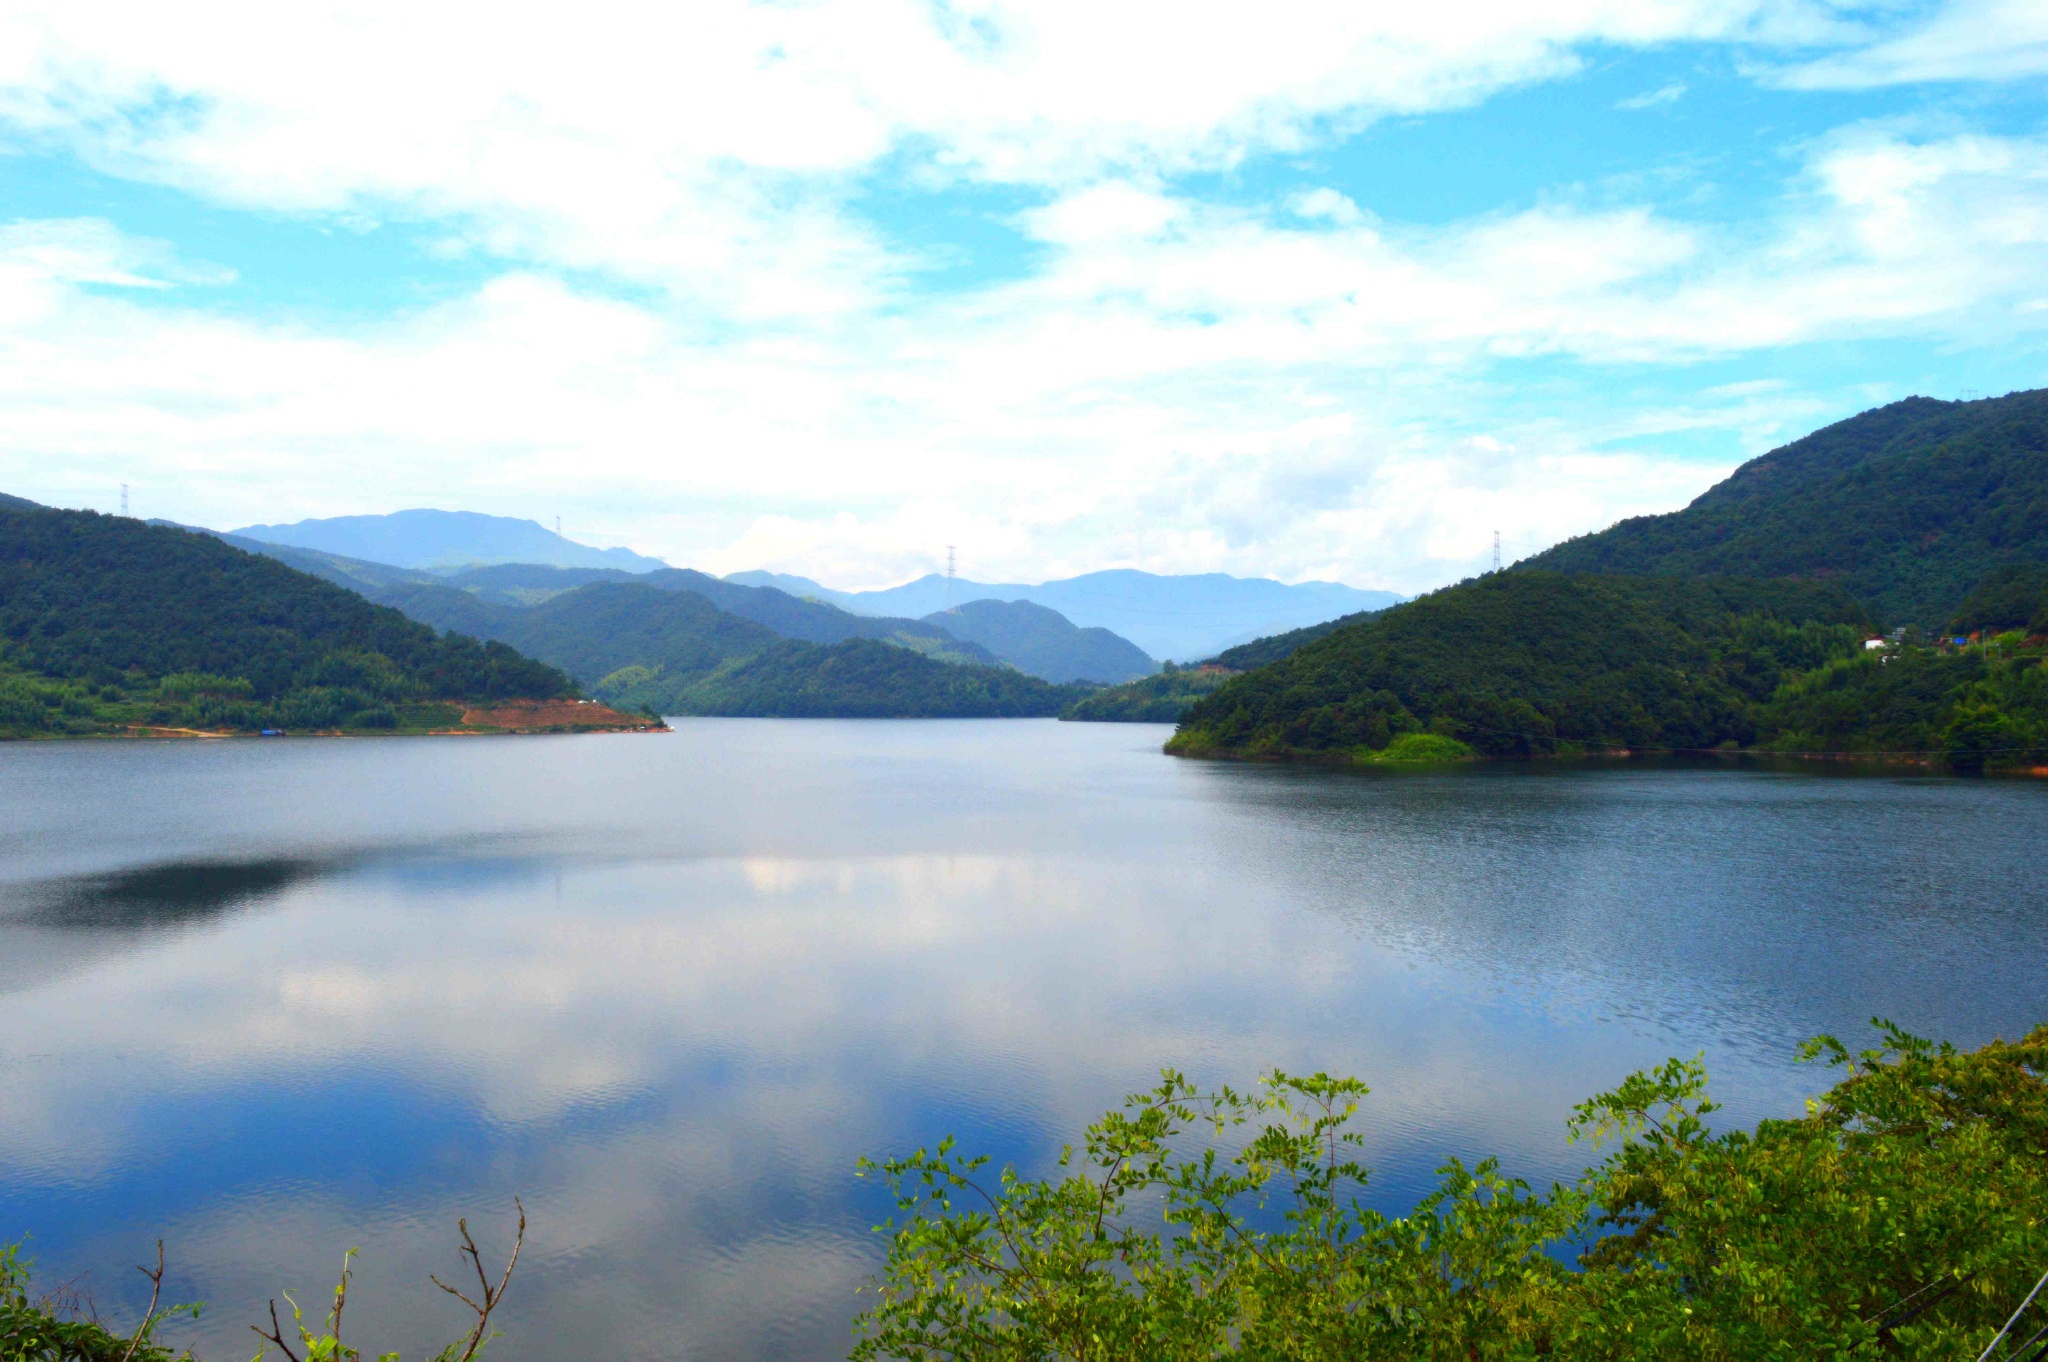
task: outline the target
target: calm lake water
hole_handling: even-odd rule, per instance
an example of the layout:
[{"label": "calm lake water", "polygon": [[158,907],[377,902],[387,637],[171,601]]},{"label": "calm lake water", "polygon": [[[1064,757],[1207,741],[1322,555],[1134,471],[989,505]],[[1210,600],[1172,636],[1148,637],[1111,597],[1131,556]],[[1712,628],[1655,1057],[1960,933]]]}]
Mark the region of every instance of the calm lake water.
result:
[{"label": "calm lake water", "polygon": [[1358,774],[1176,761],[1158,755],[1163,727],[1011,722],[679,721],[674,736],[0,746],[0,1241],[24,1234],[50,1281],[83,1272],[104,1307],[134,1304],[137,1264],[165,1239],[174,1296],[211,1303],[179,1336],[216,1361],[252,1352],[247,1326],[279,1288],[327,1289],[346,1247],[362,1249],[349,1311],[360,1346],[428,1353],[464,1323],[425,1279],[451,1270],[457,1216],[501,1250],[518,1194],[532,1217],[527,1251],[503,1318],[503,1359],[842,1357],[887,1203],[853,1163],[958,1133],[966,1144],[1038,1171],[1093,1117],[1173,1063],[1205,1081],[1243,1081],[1272,1066],[1354,1072],[1374,1085],[1363,1115],[1382,1206],[1411,1204],[1445,1154],[1493,1154],[1539,1185],[1587,1162],[1562,1136],[1571,1104],[1666,1056],[1704,1051],[1732,1120],[1793,1111],[1827,1076],[1791,1060],[1800,1039],[1825,1029],[1861,1040],[1873,1014],[1973,1045],[2048,1017],[2048,783],[1667,766]]}]

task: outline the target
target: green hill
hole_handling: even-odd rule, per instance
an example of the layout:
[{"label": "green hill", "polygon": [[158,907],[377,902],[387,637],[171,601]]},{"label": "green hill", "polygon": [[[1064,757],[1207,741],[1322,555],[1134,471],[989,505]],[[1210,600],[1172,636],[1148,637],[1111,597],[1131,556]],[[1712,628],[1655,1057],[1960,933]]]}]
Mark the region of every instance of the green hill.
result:
[{"label": "green hill", "polygon": [[1961,767],[2033,765],[2048,757],[2048,665],[2039,646],[2027,647],[2016,634],[1990,648],[1939,649],[1901,648],[1881,657],[1862,654],[1841,658],[1789,681],[1758,713],[1764,748],[1788,752],[1864,753],[1874,756],[1936,756]]},{"label": "green hill", "polygon": [[[994,665],[1005,659],[928,622],[900,618],[859,616],[823,602],[798,598],[778,589],[732,584],[693,570],[666,568],[638,575],[613,569],[563,568],[526,564],[503,564],[467,570],[445,578],[446,583],[492,603],[515,606],[537,605],[582,586],[601,582],[642,585],[664,591],[695,594],[725,612],[767,627],[778,637],[830,644],[853,638],[871,638],[895,643],[939,660]],[[372,593],[383,600],[386,593]]]},{"label": "green hill", "polygon": [[1195,667],[1175,668],[1169,662],[1161,672],[1100,690],[1072,704],[1060,715],[1064,720],[1100,722],[1179,722],[1196,701],[1220,688],[1232,675],[1277,662],[1309,642],[1368,619],[1379,609],[1356,613],[1238,645]]},{"label": "green hill", "polygon": [[1136,646],[1107,628],[1079,628],[1056,610],[1024,600],[1004,601],[984,598],[926,616],[923,623],[941,628],[953,636],[978,645],[1029,674],[1055,682],[1088,680],[1100,683],[1117,683],[1148,675],[1157,670],[1157,663]]},{"label": "green hill", "polygon": [[[955,717],[960,718],[1051,717],[1088,690],[1082,686],[1057,686],[1008,667],[986,667],[935,662],[912,651],[873,640],[853,639],[826,646],[788,639],[670,691],[665,712],[673,714],[791,717]],[[636,691],[630,687],[617,693],[619,702],[631,701]]]},{"label": "green hill", "polygon": [[11,734],[112,731],[140,725],[213,729],[383,729],[460,724],[460,711],[444,702],[550,698],[574,692],[568,677],[501,644],[443,634],[360,596],[208,535],[88,512],[9,507],[0,507],[0,732]]},{"label": "green hill", "polygon": [[647,713],[807,717],[984,717],[1055,714],[1080,692],[1054,686],[1006,667],[957,664],[876,639],[850,638],[827,644],[782,638],[771,628],[720,609],[695,591],[664,588],[641,580],[600,578],[529,606],[499,604],[454,586],[413,584],[390,588],[380,597],[419,620],[505,642],[561,668],[599,698],[615,706]]},{"label": "green hill", "polygon": [[771,630],[717,609],[701,597],[624,582],[597,581],[531,607],[495,605],[448,586],[396,587],[382,597],[418,620],[503,641],[566,672],[588,690],[612,673],[631,665],[659,669],[676,676],[704,673],[735,657],[756,654],[780,640]]},{"label": "green hill", "polygon": [[1169,662],[1161,672],[1090,693],[1068,706],[1059,716],[1067,721],[1162,723],[1178,722],[1195,701],[1221,687],[1234,674],[1213,668],[1176,668]]},{"label": "green hill", "polygon": [[2013,563],[2048,564],[2048,389],[1978,401],[1948,402],[1916,397],[1863,413],[1749,461],[1682,511],[1624,521],[1605,531],[1570,540],[1517,565],[1536,570],[1654,575],[1824,578],[1841,584],[1888,624],[1944,625],[1974,585],[1994,568]]},{"label": "green hill", "polygon": [[1946,631],[1965,634],[1988,629],[1999,632],[2018,629],[2033,635],[2048,635],[2048,564],[2012,564],[1995,569],[1985,575],[1959,605]]},{"label": "green hill", "polygon": [[1402,734],[1427,732],[1457,740],[1482,754],[1505,755],[1621,747],[1708,748],[1758,739],[1755,710],[1785,679],[1856,651],[1869,626],[1864,610],[1836,585],[1809,582],[1584,576],[1527,571],[1491,574],[1398,606],[1306,644],[1278,662],[1237,677],[1191,707],[1167,750],[1186,755],[1354,756],[1383,751]]}]

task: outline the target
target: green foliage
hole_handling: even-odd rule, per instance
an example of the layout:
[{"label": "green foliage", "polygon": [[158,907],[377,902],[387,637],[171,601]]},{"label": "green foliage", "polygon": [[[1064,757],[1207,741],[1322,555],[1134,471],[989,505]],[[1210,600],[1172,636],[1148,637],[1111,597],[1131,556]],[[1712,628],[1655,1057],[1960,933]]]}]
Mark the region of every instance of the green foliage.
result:
[{"label": "green foliage", "polygon": [[1488,575],[1384,611],[1305,645],[1279,661],[1234,679],[1190,709],[1167,750],[1191,755],[1324,756],[1334,759],[1384,749],[1400,734],[1431,730],[1488,755],[1534,755],[1592,747],[1704,748],[1756,740],[1754,709],[1788,677],[1855,650],[1868,624],[1860,608],[1838,589],[1820,583],[1632,578],[1513,572]]},{"label": "green foliage", "polygon": [[2008,564],[1992,570],[1981,579],[1961,603],[1947,629],[1952,634],[1966,634],[1987,629],[2018,631],[2034,635],[2048,635],[2048,566],[2037,564]]},{"label": "green foliage", "polygon": [[[0,1360],[7,1362],[179,1362],[190,1354],[175,1354],[153,1340],[160,1325],[179,1315],[198,1316],[197,1304],[158,1309],[155,1293],[143,1317],[126,1337],[116,1333],[73,1292],[32,1296],[30,1264],[19,1256],[19,1244],[0,1247]],[[162,1272],[161,1261],[155,1273],[142,1269],[160,1288]]]},{"label": "green foliage", "polygon": [[1059,715],[1062,719],[1080,721],[1158,723],[1177,722],[1198,699],[1220,688],[1232,674],[1216,668],[1182,669],[1169,666],[1165,671],[1116,686],[1108,687],[1085,696],[1070,705]]},{"label": "green foliage", "polygon": [[1302,646],[1337,630],[1358,624],[1380,612],[1375,610],[1358,612],[1335,619],[1274,635],[1260,638],[1225,650],[1208,661],[1214,665],[1233,671],[1244,671],[1269,664],[1289,655]]},{"label": "green foliage", "polygon": [[2048,664],[2038,652],[1997,655],[1978,648],[1952,650],[1904,647],[1883,657],[1861,653],[1838,660],[1788,682],[1759,713],[1765,747],[1779,751],[1922,755],[1947,760],[1965,769],[2032,764],[2048,757]]},{"label": "green foliage", "polygon": [[[981,1174],[987,1160],[961,1158],[951,1143],[862,1170],[887,1179],[908,1219],[895,1230],[877,1304],[863,1317],[853,1358],[959,1359],[1464,1358],[1512,1328],[1503,1283],[1563,1278],[1563,1269],[1542,1251],[1584,1218],[1575,1196],[1538,1199],[1488,1161],[1470,1169],[1452,1160],[1441,1188],[1407,1217],[1389,1219],[1350,1200],[1368,1176],[1354,1155],[1361,1138],[1346,1128],[1367,1088],[1356,1080],[1272,1073],[1257,1091],[1200,1093],[1183,1075],[1167,1070],[1159,1085],[1089,1129],[1082,1152],[1063,1151],[1059,1177],[1033,1182],[1006,1168],[992,1183]],[[1235,1150],[1180,1151],[1190,1131],[1238,1135]],[[1276,1226],[1258,1213],[1270,1196],[1283,1206]],[[1164,1232],[1150,1228],[1152,1205],[1163,1207]]]},{"label": "green foliage", "polygon": [[1467,760],[1475,755],[1475,750],[1467,744],[1442,734],[1430,732],[1407,732],[1396,735],[1383,749],[1368,752],[1362,759],[1370,765],[1426,765]]},{"label": "green foliage", "polygon": [[[179,1315],[198,1316],[199,1305],[158,1308],[164,1275],[163,1246],[159,1241],[156,1269],[140,1268],[153,1287],[141,1320],[126,1338],[113,1333],[92,1311],[89,1299],[72,1290],[31,1297],[29,1265],[19,1258],[18,1246],[0,1247],[0,1362],[192,1362],[190,1351],[174,1355],[153,1340],[160,1325]],[[281,1319],[274,1299],[269,1306],[269,1327],[251,1325],[261,1341],[254,1362],[263,1362],[273,1348],[291,1362],[360,1362],[362,1353],[342,1340],[343,1318],[348,1299],[355,1249],[343,1254],[341,1274],[324,1319],[311,1326],[293,1293],[284,1292],[290,1326]],[[495,1281],[483,1266],[481,1253],[464,1220],[458,1222],[461,1260],[477,1280],[465,1290],[429,1276],[435,1286],[467,1307],[475,1319],[462,1335],[439,1351],[430,1362],[470,1362],[497,1336],[489,1326],[505,1295],[522,1251],[526,1224],[525,1208],[515,1199],[519,1214],[512,1250]],[[377,1353],[378,1362],[401,1362],[398,1352]]]},{"label": "green foliage", "polygon": [[442,634],[265,556],[244,553],[210,536],[86,512],[0,509],[0,736],[87,732],[134,724],[207,729],[334,728],[364,714],[370,727],[396,726],[401,707],[437,698],[550,697],[570,690],[567,678],[501,644]]},{"label": "green foliage", "polygon": [[1177,1072],[1090,1128],[1081,1151],[1065,1150],[1056,1176],[1036,1181],[959,1154],[952,1141],[862,1171],[887,1180],[902,1212],[853,1357],[988,1362],[1016,1359],[1519,1359],[1958,1358],[1977,1354],[2048,1258],[2048,1030],[1965,1054],[1883,1026],[1881,1047],[1855,1055],[1825,1036],[1807,1050],[1848,1072],[1799,1119],[1763,1122],[1755,1131],[1713,1129],[1701,1065],[1675,1060],[1579,1107],[1574,1137],[1617,1140],[1619,1147],[1574,1183],[1538,1195],[1490,1161],[1445,1163],[1438,1188],[1406,1216],[1388,1217],[1358,1202],[1368,1178],[1350,1122],[1366,1087],[1356,1080],[1271,1073],[1258,1091],[1202,1093]]},{"label": "green foliage", "polygon": [[1950,619],[1974,583],[2001,563],[2048,563],[2048,389],[1981,401],[1951,403],[1916,397],[1863,413],[1754,459],[1678,513],[1626,520],[1606,531],[1568,541],[1524,562],[1525,567],[1562,572],[1824,578],[1838,582],[1887,620],[1933,627]]}]

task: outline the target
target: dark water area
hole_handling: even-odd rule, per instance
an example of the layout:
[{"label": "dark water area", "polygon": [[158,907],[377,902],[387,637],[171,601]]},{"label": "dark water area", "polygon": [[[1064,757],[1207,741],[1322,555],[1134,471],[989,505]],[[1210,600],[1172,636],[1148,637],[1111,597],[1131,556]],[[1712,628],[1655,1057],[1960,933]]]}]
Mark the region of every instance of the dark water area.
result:
[{"label": "dark water area", "polygon": [[138,1305],[134,1265],[165,1239],[172,1295],[210,1304],[175,1336],[211,1360],[249,1355],[248,1324],[278,1290],[330,1288],[344,1248],[361,1248],[349,1312],[358,1345],[428,1354],[464,1322],[425,1278],[452,1270],[457,1216],[502,1250],[517,1194],[532,1223],[495,1356],[814,1359],[843,1356],[888,1203],[853,1164],[957,1134],[967,1146],[1040,1172],[1089,1121],[1171,1063],[1205,1082],[1243,1082],[1272,1066],[1356,1073],[1374,1086],[1362,1113],[1378,1205],[1411,1205],[1446,1155],[1486,1155],[1541,1186],[1595,1157],[1564,1139],[1570,1106],[1667,1055],[1704,1053],[1731,1121],[1794,1112],[1828,1075],[1792,1060],[1798,1041],[1823,1030],[1861,1041],[1874,1014],[1969,1045],[2048,1019],[2048,783],[1712,766],[1488,767],[1433,773],[1345,773],[1164,759],[1161,727],[1043,723],[683,721],[672,736],[0,746],[0,1242],[25,1234],[46,1280],[83,1273],[104,1309]]}]

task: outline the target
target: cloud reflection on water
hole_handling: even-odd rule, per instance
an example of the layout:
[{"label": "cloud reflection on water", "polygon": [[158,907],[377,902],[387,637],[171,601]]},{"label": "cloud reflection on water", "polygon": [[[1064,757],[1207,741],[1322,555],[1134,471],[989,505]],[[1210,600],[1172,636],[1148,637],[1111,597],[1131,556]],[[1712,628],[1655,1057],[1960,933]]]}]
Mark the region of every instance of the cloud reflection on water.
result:
[{"label": "cloud reflection on water", "polygon": [[[966,1144],[1035,1166],[1163,1063],[1233,1082],[1274,1064],[1360,1072],[1380,1200],[1405,1205],[1444,1153],[1495,1153],[1538,1182],[1584,1161],[1560,1141],[1565,1108],[1638,1064],[1704,1047],[1737,1114],[1783,1109],[1821,1079],[1785,1063],[1796,1029],[1866,1007],[1938,923],[2006,1012],[2034,1002],[2002,960],[2027,939],[2010,910],[1947,892],[1939,858],[1970,855],[1970,839],[2045,830],[2040,798],[1980,783],[1836,784],[1663,772],[1378,781],[1166,762],[1120,731],[1060,725],[695,725],[675,744],[382,744],[383,779],[451,795],[387,813],[345,780],[286,818],[266,791],[313,788],[331,747],[231,759],[238,781],[200,755],[125,766],[99,795],[149,808],[154,784],[199,781],[271,843],[330,843],[319,857],[193,862],[10,883],[17,898],[116,885],[112,910],[75,909],[60,929],[22,913],[0,918],[0,956],[31,940],[91,941],[67,969],[16,977],[0,995],[0,1233],[32,1227],[52,1269],[118,1268],[161,1232],[209,1311],[195,1337],[224,1357],[262,1299],[282,1286],[320,1287],[343,1246],[363,1245],[362,1338],[416,1352],[448,1330],[423,1274],[447,1266],[454,1217],[491,1225],[522,1194],[535,1226],[506,1325],[505,1355],[838,1356],[884,1206],[851,1162],[958,1132]],[[142,922],[119,905],[182,899],[148,885],[213,886],[220,910]],[[1924,1015],[1977,1025],[1993,1011],[1929,1011],[1946,981],[1914,974],[1896,992]],[[1908,824],[1921,836],[1871,874],[1857,868]],[[493,817],[530,830],[524,854],[484,826]],[[597,838],[589,799],[603,789],[614,829]],[[1829,962],[1781,958],[1780,935]]]}]

